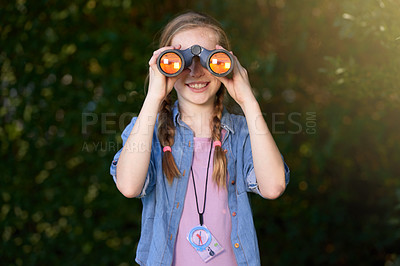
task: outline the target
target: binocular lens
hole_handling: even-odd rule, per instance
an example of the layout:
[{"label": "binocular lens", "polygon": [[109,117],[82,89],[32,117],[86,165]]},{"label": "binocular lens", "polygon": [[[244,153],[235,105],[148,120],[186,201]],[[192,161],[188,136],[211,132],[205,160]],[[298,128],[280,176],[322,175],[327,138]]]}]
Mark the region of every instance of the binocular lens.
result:
[{"label": "binocular lens", "polygon": [[161,58],[159,62],[161,62],[159,64],[161,68],[165,73],[170,74],[174,74],[178,72],[181,69],[182,65],[182,60],[176,53],[170,52],[169,53],[165,53]]},{"label": "binocular lens", "polygon": [[231,67],[232,63],[230,57],[225,53],[221,52],[217,52],[210,57],[210,60],[209,65],[212,71],[218,74],[223,74],[229,71]]},{"label": "binocular lens", "polygon": [[198,57],[202,66],[210,71],[213,75],[221,77],[229,74],[233,68],[233,64],[234,64],[232,56],[226,51],[221,49],[213,50],[211,51],[201,47],[199,45],[195,45],[185,50],[177,50],[173,49],[167,50],[161,53],[157,60],[157,67],[165,76],[172,77],[179,75],[183,70],[191,65],[194,57]]}]

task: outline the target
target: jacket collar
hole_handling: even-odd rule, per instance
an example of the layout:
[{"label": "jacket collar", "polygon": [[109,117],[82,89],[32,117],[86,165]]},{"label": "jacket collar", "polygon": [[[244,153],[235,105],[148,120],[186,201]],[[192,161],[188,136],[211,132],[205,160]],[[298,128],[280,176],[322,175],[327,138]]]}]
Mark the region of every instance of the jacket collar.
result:
[{"label": "jacket collar", "polygon": [[[226,109],[224,106],[221,121],[221,127],[226,130],[231,132],[233,134],[235,133],[233,129],[233,122],[230,114]],[[176,100],[173,106],[172,112],[174,125],[177,126],[178,123],[181,126],[185,126],[183,122],[180,117],[180,114],[178,106],[178,100]]]}]

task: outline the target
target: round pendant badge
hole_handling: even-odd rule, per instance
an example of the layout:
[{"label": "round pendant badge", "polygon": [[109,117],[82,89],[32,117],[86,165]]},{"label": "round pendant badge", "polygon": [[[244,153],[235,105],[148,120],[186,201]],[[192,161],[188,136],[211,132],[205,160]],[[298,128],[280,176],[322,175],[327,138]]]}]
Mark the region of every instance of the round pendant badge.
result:
[{"label": "round pendant badge", "polygon": [[203,251],[210,245],[212,238],[210,231],[205,227],[203,226],[197,226],[192,229],[189,234],[188,239],[191,245],[198,251]]}]

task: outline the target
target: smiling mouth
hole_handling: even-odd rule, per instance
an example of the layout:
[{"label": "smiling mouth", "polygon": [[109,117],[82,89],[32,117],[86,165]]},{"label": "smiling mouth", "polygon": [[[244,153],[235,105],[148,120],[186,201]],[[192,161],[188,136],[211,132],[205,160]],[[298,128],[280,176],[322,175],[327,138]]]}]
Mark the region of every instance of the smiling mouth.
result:
[{"label": "smiling mouth", "polygon": [[198,90],[201,89],[202,89],[208,86],[209,82],[193,82],[195,83],[190,83],[186,84],[189,88]]}]

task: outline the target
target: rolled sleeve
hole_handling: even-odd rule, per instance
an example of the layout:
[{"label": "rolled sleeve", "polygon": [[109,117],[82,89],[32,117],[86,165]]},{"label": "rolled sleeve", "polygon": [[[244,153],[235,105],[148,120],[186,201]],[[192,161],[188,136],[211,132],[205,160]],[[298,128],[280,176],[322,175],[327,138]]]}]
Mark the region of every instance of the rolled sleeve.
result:
[{"label": "rolled sleeve", "polygon": [[261,196],[255,174],[253,160],[251,146],[250,139],[249,135],[247,135],[243,146],[243,158],[245,159],[244,166],[244,173],[246,184],[246,191],[255,193]]},{"label": "rolled sleeve", "polygon": [[[140,198],[143,197],[148,194],[151,190],[154,184],[154,181],[152,177],[153,175],[154,170],[153,155],[153,151],[152,153],[147,175],[145,181],[144,185],[140,194],[138,197]],[[122,148],[115,154],[110,167],[110,173],[112,176],[115,183],[117,182],[117,180],[116,171],[119,158],[123,148]],[[124,146],[130,134],[137,119],[137,117],[133,117],[130,123],[124,130],[121,136],[123,142],[123,146]]]},{"label": "rolled sleeve", "polygon": [[147,175],[141,192],[138,197],[139,198],[145,197],[145,196],[151,192],[155,184],[154,173],[154,165],[152,160],[150,160],[150,163]]},{"label": "rolled sleeve", "polygon": [[247,192],[252,192],[261,196],[262,196],[260,191],[259,190],[258,184],[256,178],[254,170],[254,167],[250,172],[246,178],[247,188]]},{"label": "rolled sleeve", "polygon": [[112,176],[115,183],[117,182],[116,177],[116,170],[117,164],[121,150],[116,153],[118,154],[115,154],[114,158],[110,167],[110,173]]},{"label": "rolled sleeve", "polygon": [[[121,135],[122,140],[123,142],[123,146],[124,146],[130,134],[137,119],[137,117],[133,117],[131,121],[128,125],[124,130]],[[110,167],[110,173],[112,176],[115,183],[116,183],[117,179],[116,178],[116,171],[118,160],[122,151],[123,148],[121,148],[114,156],[113,160]]]},{"label": "rolled sleeve", "polygon": [[[261,196],[262,196],[259,190],[258,184],[256,178],[255,172],[254,171],[254,167],[253,167],[247,176],[246,179],[248,190],[248,192],[252,192],[260,195]],[[290,170],[288,166],[284,160],[283,156],[281,155],[283,161],[285,172],[285,185],[287,186],[290,180]]]},{"label": "rolled sleeve", "polygon": [[285,175],[285,185],[287,186],[289,184],[290,178],[290,170],[284,159],[284,158],[281,154],[284,165]]},{"label": "rolled sleeve", "polygon": [[[254,165],[253,160],[251,147],[250,138],[248,135],[247,137],[244,144],[243,157],[246,160],[244,164],[245,172],[244,174],[247,187],[246,188],[247,192],[252,192],[259,195],[263,197],[260,192],[254,169]],[[281,153],[282,160],[284,165],[285,175],[285,185],[287,186],[290,180],[290,170],[286,163],[285,162],[284,158]]]}]

